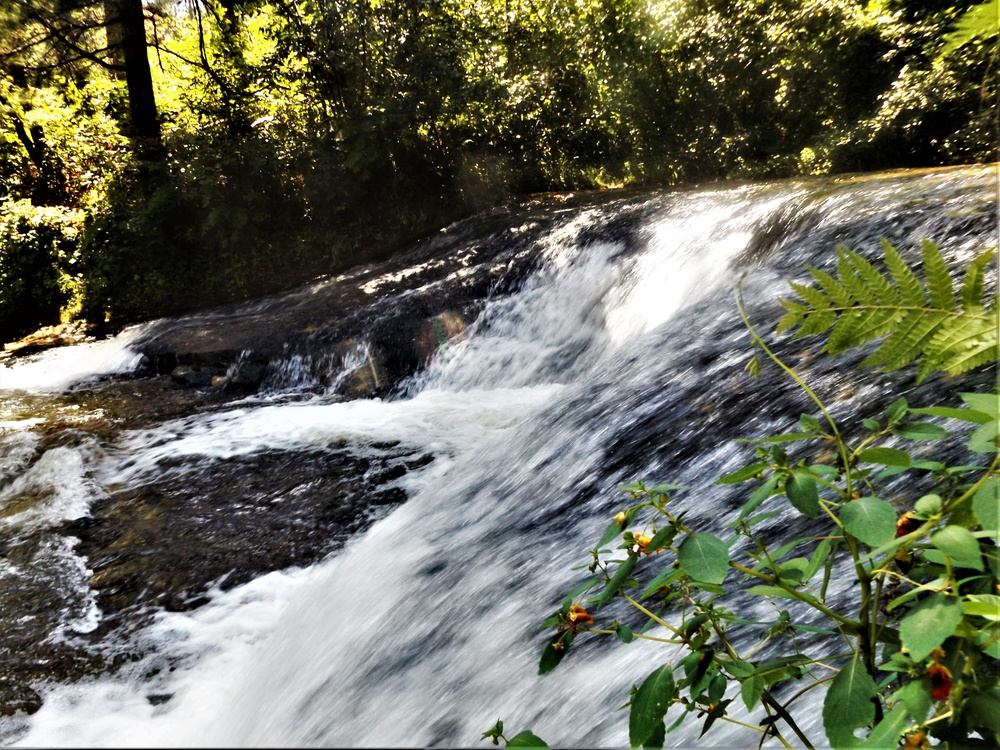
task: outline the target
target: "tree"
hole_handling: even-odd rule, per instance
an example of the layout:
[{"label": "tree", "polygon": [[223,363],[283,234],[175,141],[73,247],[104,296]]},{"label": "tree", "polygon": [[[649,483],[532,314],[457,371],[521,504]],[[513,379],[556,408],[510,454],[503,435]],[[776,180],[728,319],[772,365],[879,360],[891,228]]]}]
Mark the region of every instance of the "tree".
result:
[{"label": "tree", "polygon": [[49,4],[36,0],[21,2],[6,0],[0,8],[0,27],[5,41],[0,48],[0,70],[23,86],[49,83],[57,73],[77,80],[86,79],[89,65],[124,74],[128,93],[129,113],[127,130],[137,154],[144,158],[154,158],[162,148],[160,128],[147,53],[146,12],[141,0],[103,0],[99,2],[64,2]]}]

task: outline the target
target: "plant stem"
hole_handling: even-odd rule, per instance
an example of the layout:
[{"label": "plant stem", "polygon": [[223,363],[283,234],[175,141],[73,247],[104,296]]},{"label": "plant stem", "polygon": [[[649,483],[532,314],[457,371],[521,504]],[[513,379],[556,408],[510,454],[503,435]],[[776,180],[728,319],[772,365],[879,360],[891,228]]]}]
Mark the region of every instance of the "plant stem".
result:
[{"label": "plant stem", "polygon": [[834,611],[814,598],[805,596],[779,579],[749,568],[730,560],[729,565],[735,569],[783,589],[797,599],[841,623],[856,629],[860,627],[860,623],[844,616]]}]

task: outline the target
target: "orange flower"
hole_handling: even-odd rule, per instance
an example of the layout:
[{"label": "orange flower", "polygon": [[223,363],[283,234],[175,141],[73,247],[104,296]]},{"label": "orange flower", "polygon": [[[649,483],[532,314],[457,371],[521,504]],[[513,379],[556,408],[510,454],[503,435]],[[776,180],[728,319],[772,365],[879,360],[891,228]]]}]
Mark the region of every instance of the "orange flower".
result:
[{"label": "orange flower", "polygon": [[927,671],[927,675],[931,678],[932,687],[931,694],[933,699],[937,701],[943,701],[948,699],[953,685],[951,672],[945,666],[935,662],[931,664]]},{"label": "orange flower", "polygon": [[579,625],[586,625],[594,623],[594,618],[582,607],[578,605],[572,605],[567,613],[566,618],[569,622],[569,627],[572,629]]},{"label": "orange flower", "polygon": [[922,750],[929,746],[926,733],[918,731],[905,737],[904,750]]},{"label": "orange flower", "polygon": [[652,538],[643,534],[635,534],[634,536],[639,552],[645,553],[647,547]]},{"label": "orange flower", "polygon": [[914,517],[916,513],[911,510],[901,515],[896,524],[896,538],[900,537],[910,533],[919,528],[922,522]]}]

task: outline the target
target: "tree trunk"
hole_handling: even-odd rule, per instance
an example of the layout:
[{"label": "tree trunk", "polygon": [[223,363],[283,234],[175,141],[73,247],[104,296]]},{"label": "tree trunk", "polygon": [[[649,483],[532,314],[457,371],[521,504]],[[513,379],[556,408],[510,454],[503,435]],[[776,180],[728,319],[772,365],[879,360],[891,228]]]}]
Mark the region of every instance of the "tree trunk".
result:
[{"label": "tree trunk", "polygon": [[140,158],[155,159],[163,148],[148,58],[143,6],[141,0],[108,0],[108,5],[116,6],[121,32],[121,45],[125,68],[125,76],[129,99],[130,117],[130,138]]}]

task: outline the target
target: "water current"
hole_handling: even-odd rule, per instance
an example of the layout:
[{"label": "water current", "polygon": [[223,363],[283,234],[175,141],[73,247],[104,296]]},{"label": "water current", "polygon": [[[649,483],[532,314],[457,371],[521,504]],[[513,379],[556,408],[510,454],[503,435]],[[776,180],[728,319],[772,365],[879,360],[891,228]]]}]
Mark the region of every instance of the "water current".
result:
[{"label": "water current", "polygon": [[[712,481],[748,461],[748,448],[731,440],[789,427],[809,403],[774,371],[755,382],[744,372],[750,342],[737,314],[732,288],[740,278],[750,315],[760,331],[773,331],[788,278],[805,279],[805,264],[831,269],[838,243],[876,259],[883,236],[913,259],[923,237],[935,240],[955,264],[997,241],[996,166],[544,201],[492,214],[488,231],[474,221],[447,228],[395,262],[248,305],[135,327],[110,340],[47,352],[0,368],[0,503],[3,648],[31,700],[10,702],[0,740],[24,746],[178,746],[487,747],[478,737],[501,716],[512,731],[529,728],[555,746],[626,747],[628,689],[671,654],[651,644],[587,640],[549,676],[535,673],[544,635],[538,627],[583,574],[578,568],[624,498],[617,488],[634,479],[690,484],[688,525],[708,531],[731,519],[739,505],[739,490]],[[253,388],[219,397],[227,380],[179,385],[154,367],[170,331],[252,332],[231,346],[230,379],[285,312],[316,299],[340,327],[297,321],[281,347],[261,358]],[[913,374],[862,373],[817,355],[815,342],[782,340],[779,349],[839,411],[877,415],[892,398],[913,388]],[[310,515],[306,504],[339,493],[353,498],[351,521]],[[913,399],[948,401],[964,384],[937,378]],[[756,746],[753,731],[722,727],[711,746]],[[123,555],[137,561],[131,585],[101,583]],[[700,745],[694,719],[668,738],[668,745]],[[101,554],[88,547],[97,527],[115,531]],[[133,394],[133,416],[114,418],[117,403]],[[765,604],[746,601],[747,615],[774,616]],[[810,712],[804,727],[821,742],[817,711]],[[790,514],[774,521],[777,529],[802,522]],[[70,665],[45,671],[44,659]],[[200,563],[197,549],[219,551]]]}]

